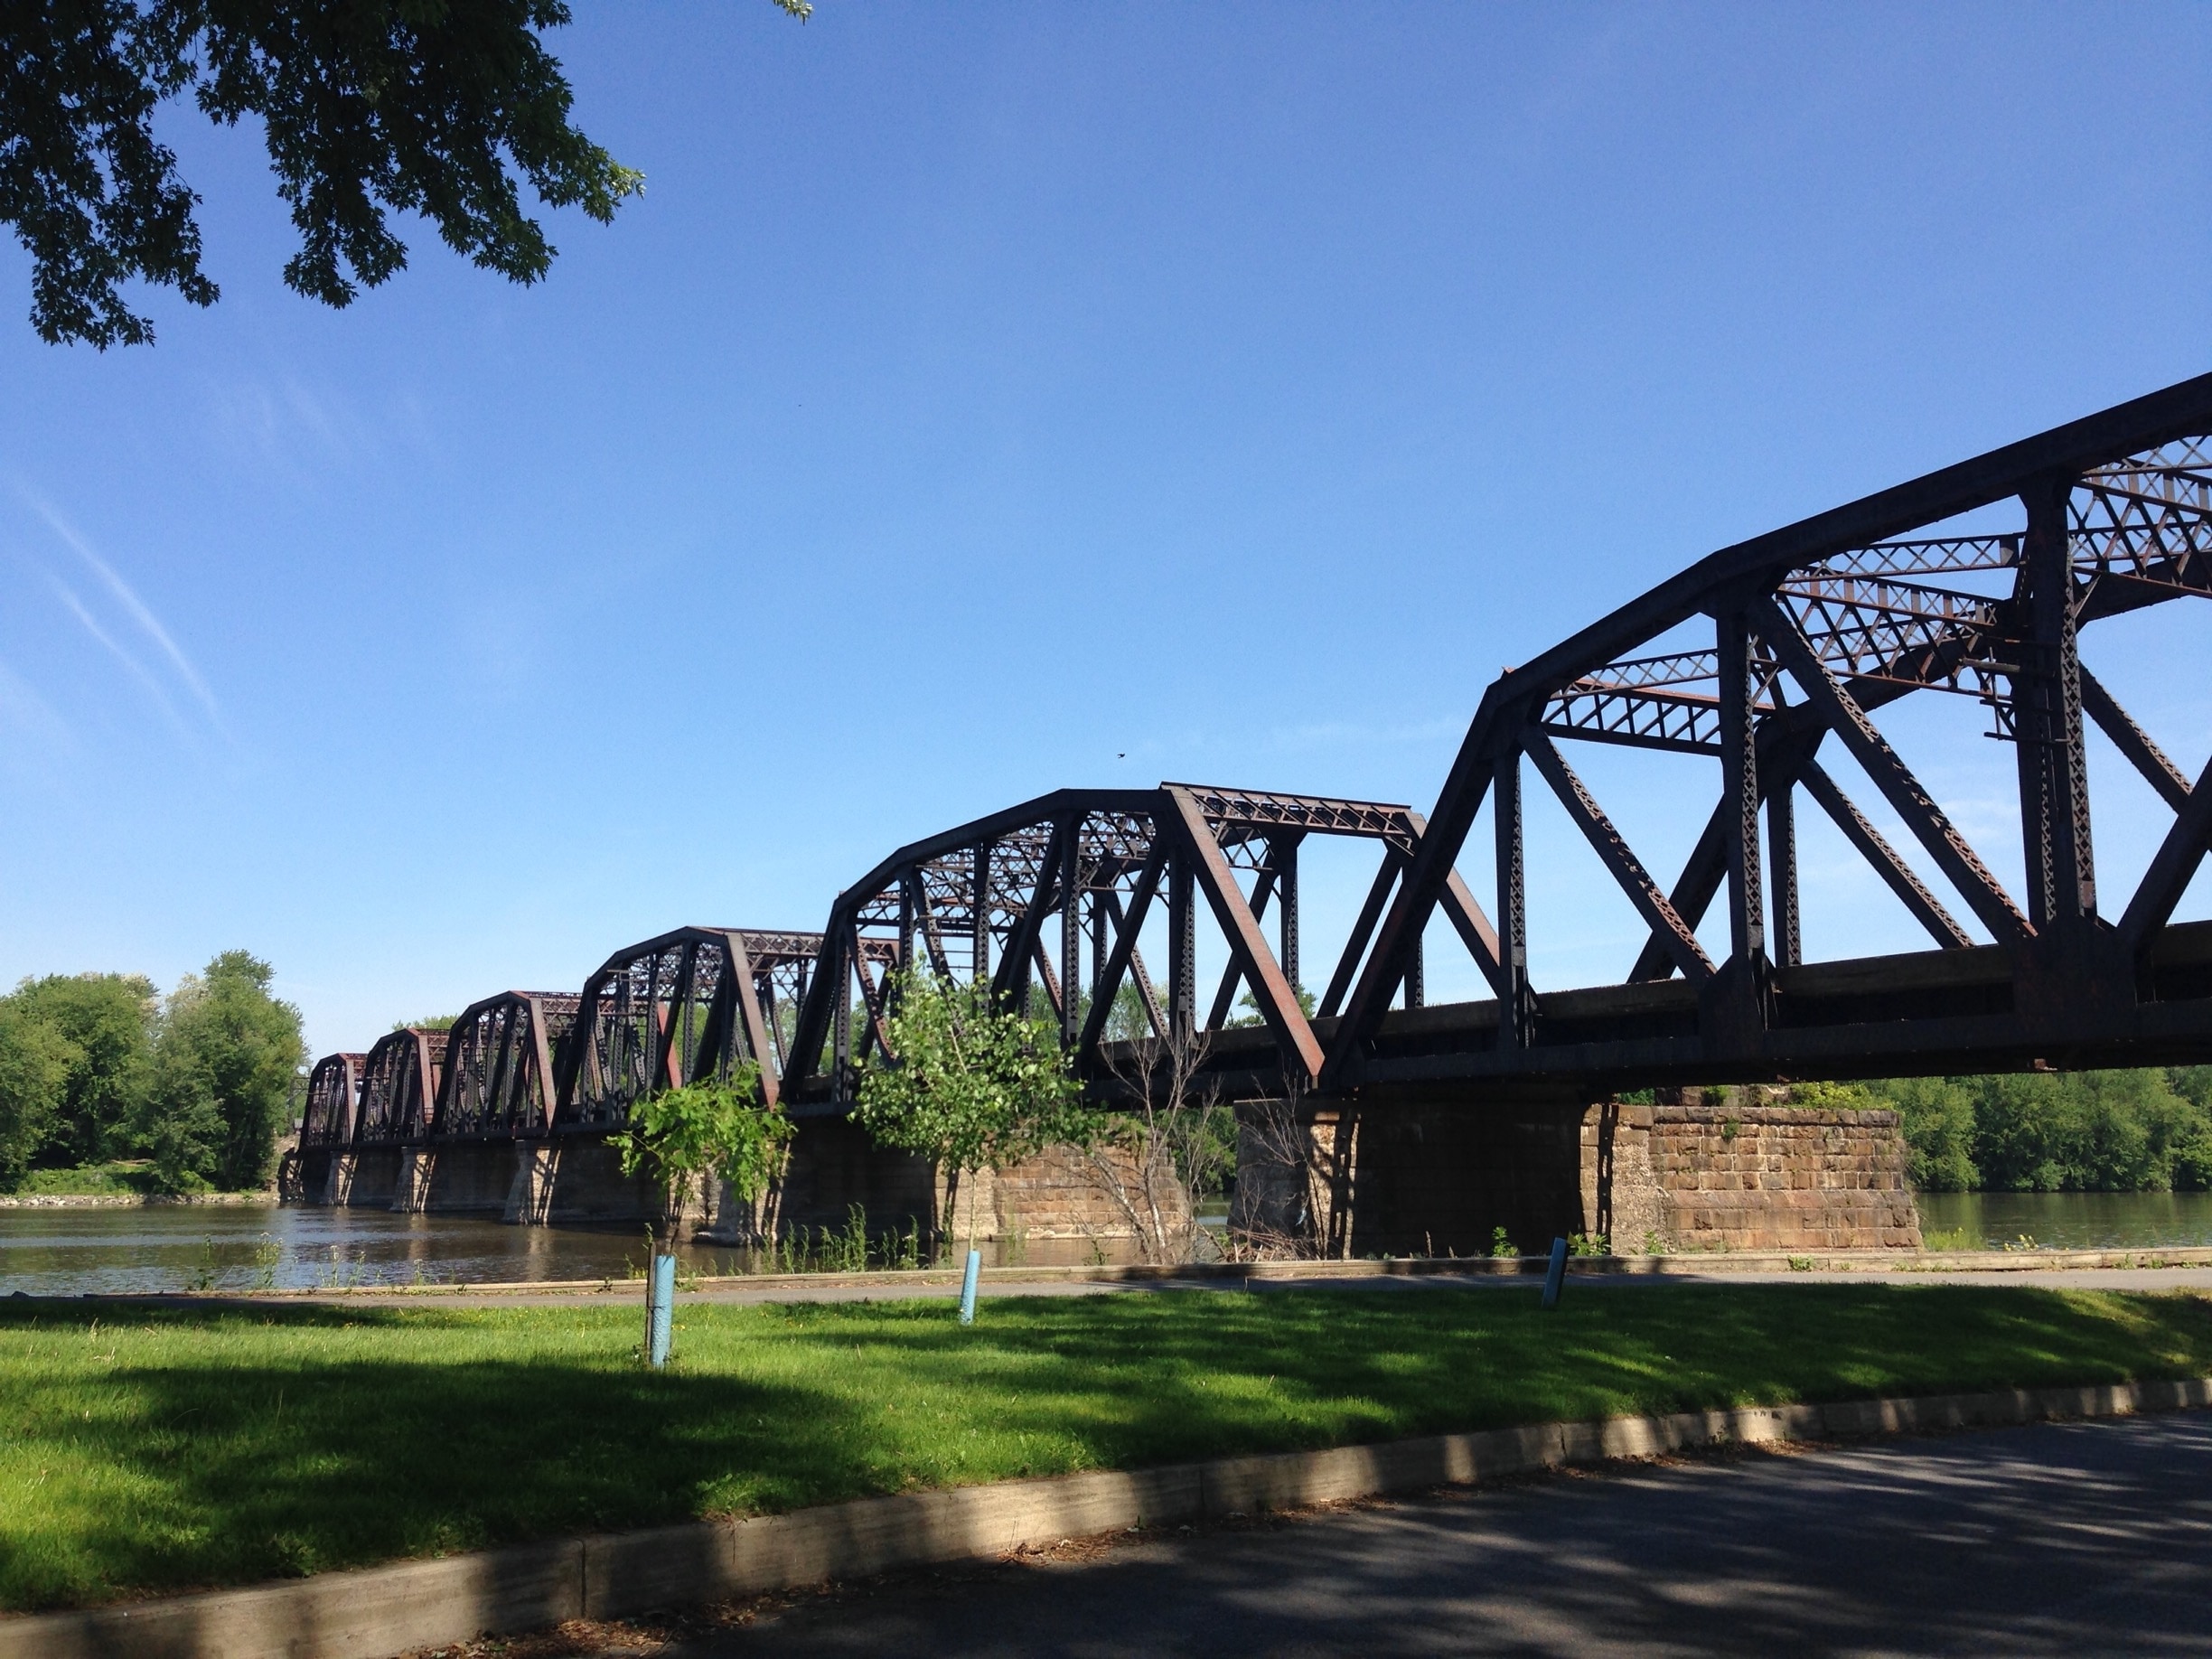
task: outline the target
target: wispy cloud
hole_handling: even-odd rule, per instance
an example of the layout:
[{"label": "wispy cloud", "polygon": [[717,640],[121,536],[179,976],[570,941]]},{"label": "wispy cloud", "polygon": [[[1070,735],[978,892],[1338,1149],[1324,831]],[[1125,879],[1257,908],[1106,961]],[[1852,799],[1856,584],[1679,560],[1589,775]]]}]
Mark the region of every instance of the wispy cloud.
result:
[{"label": "wispy cloud", "polygon": [[0,660],[0,728],[39,744],[50,752],[65,750],[74,747],[74,735],[65,720],[36,690],[5,661]]},{"label": "wispy cloud", "polygon": [[64,606],[73,614],[86,631],[140,682],[180,734],[190,736],[189,727],[160,679],[107,631],[74,591],[58,578],[49,577],[50,584]]},{"label": "wispy cloud", "polygon": [[[30,504],[59,539],[78,555],[136,627],[156,646],[179,678],[212,718],[220,720],[220,710],[207,683],[165,626],[132,587],[55,509],[35,496],[27,496]],[[69,601],[89,629],[127,662],[133,661],[101,633],[72,595]]]}]

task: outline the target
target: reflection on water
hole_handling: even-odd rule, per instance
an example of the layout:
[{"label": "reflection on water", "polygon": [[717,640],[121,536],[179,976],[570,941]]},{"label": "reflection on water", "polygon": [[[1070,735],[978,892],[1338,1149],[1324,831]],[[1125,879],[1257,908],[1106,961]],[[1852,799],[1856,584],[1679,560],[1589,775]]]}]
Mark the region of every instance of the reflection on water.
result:
[{"label": "reflection on water", "polygon": [[1917,1199],[1923,1231],[1932,1247],[1999,1248],[2019,1244],[2023,1236],[2043,1248],[2089,1249],[2212,1246],[2212,1192],[2177,1193],[1922,1194]]},{"label": "reflection on water", "polygon": [[[482,1218],[397,1214],[373,1210],[227,1205],[11,1210],[0,1213],[0,1293],[59,1294],[572,1279],[625,1278],[648,1254],[644,1231],[594,1232],[510,1226]],[[686,1250],[683,1253],[704,1270],[716,1251]]]},{"label": "reflection on water", "polygon": [[[0,1294],[54,1295],[623,1279],[642,1270],[650,1249],[642,1224],[598,1230],[516,1226],[480,1217],[395,1214],[366,1208],[227,1205],[0,1210]],[[1081,1239],[983,1244],[985,1264],[1085,1262],[1120,1253]],[[723,1247],[685,1245],[677,1251],[689,1270],[722,1275],[771,1268],[756,1252]],[[817,1239],[805,1266],[844,1266],[835,1242]],[[885,1265],[881,1242],[869,1266]]]},{"label": "reflection on water", "polygon": [[[609,1279],[623,1279],[642,1267],[648,1246],[642,1226],[598,1230],[513,1226],[474,1216],[399,1214],[368,1209],[224,1205],[138,1208],[48,1208],[0,1211],[0,1293],[42,1295]],[[1999,1248],[2028,1237],[2043,1248],[2133,1249],[2212,1245],[2212,1194],[1921,1194],[1917,1204],[1931,1246]],[[985,1248],[985,1261],[1078,1262],[1101,1258],[1087,1240],[1039,1241]],[[709,1246],[685,1246],[679,1252],[691,1270],[717,1274],[759,1270],[766,1265],[751,1252]]]}]

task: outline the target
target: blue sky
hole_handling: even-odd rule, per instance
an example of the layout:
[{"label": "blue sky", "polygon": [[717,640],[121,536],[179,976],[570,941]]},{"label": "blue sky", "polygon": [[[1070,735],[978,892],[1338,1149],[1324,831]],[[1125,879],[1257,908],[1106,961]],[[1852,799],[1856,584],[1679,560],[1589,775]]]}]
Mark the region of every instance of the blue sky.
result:
[{"label": "blue sky", "polygon": [[[172,119],[225,298],[206,314],[151,295],[160,344],[101,355],[35,340],[21,252],[0,248],[0,975],[129,968],[165,983],[234,944],[271,958],[322,1051],[506,987],[571,988],[614,946],[687,921],[816,926],[835,892],[900,842],[1054,786],[1178,778],[1405,801],[1425,810],[1488,680],[1713,547],[2209,367],[2212,13],[2200,6],[820,5],[803,28],[756,0],[589,6],[557,36],[585,127],[650,182],[611,229],[557,214],[550,279],[520,290],[465,265],[415,225],[411,269],[341,314],[291,295],[276,279],[291,238],[256,134]],[[1533,903],[1540,984],[1615,978],[1637,938],[1628,910],[1539,814]],[[2092,661],[2190,770],[2207,752],[2194,618],[2158,616]],[[1589,770],[1664,875],[1707,810],[1700,763],[1625,759]],[[1896,728],[1964,822],[2004,846],[2010,753],[1929,734],[1977,729],[1971,703]],[[1811,942],[1821,955],[1911,943],[1903,913],[1817,837],[1807,848]],[[2099,856],[2123,871],[2163,832],[2147,796],[2099,821]],[[1472,994],[1474,975],[1439,947],[1430,995]],[[1347,867],[1316,882],[1318,914],[1365,879]]]}]

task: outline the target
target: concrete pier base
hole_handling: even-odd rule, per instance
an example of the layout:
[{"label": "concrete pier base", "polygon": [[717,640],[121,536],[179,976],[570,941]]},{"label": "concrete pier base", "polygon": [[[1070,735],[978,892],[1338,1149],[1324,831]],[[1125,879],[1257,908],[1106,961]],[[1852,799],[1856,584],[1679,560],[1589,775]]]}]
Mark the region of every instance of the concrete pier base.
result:
[{"label": "concrete pier base", "polygon": [[507,1196],[501,1208],[501,1220],[509,1224],[544,1225],[548,1220],[558,1159],[558,1149],[540,1141],[518,1146]]},{"label": "concrete pier base", "polygon": [[[876,1147],[859,1126],[847,1119],[818,1118],[801,1122],[783,1177],[758,1205],[745,1206],[725,1189],[717,1193],[700,1236],[709,1242],[742,1245],[764,1243],[769,1237],[844,1230],[857,1205],[872,1236],[918,1231],[923,1241],[976,1240],[1034,1253],[1029,1259],[1083,1259],[1102,1251],[1117,1261],[1131,1256],[1135,1233],[1105,1184],[1080,1153],[1054,1148],[997,1172],[983,1170],[959,1178],[921,1157]],[[1187,1215],[1187,1204],[1179,1191],[1154,1194],[1172,1223]],[[1127,1155],[1118,1155],[1114,1168],[1127,1189],[1136,1174]]]},{"label": "concrete pier base", "polygon": [[513,1142],[457,1142],[441,1145],[420,1155],[430,1166],[419,1208],[426,1213],[501,1214],[508,1203],[519,1149]]},{"label": "concrete pier base", "polygon": [[[646,1176],[623,1175],[618,1146],[600,1136],[576,1136],[532,1146],[530,1173],[526,1178],[519,1166],[510,1178],[509,1207],[537,1224],[657,1221],[666,1206],[657,1185]],[[512,1189],[516,1181],[524,1184],[524,1197],[517,1203]]]},{"label": "concrete pier base", "polygon": [[326,1192],[332,1166],[342,1154],[335,1154],[327,1148],[295,1148],[280,1161],[276,1181],[281,1202],[288,1204],[319,1204],[327,1203]]},{"label": "concrete pier base", "polygon": [[1496,1249],[1541,1253],[1558,1236],[1608,1240],[1616,1255],[1709,1250],[1918,1249],[1921,1240],[1895,1112],[1795,1106],[1747,1090],[1649,1104],[1540,1101],[1473,1107],[1445,1101],[1363,1105],[1329,1100],[1302,1101],[1295,1111],[1262,1103],[1240,1108],[1239,1186],[1233,1223],[1290,1254],[1487,1255]]},{"label": "concrete pier base", "polygon": [[353,1153],[345,1197],[337,1201],[359,1207],[390,1209],[398,1188],[404,1149],[396,1146],[372,1146]]},{"label": "concrete pier base", "polygon": [[434,1148],[400,1148],[389,1209],[394,1213],[408,1214],[424,1212],[426,1208],[437,1155]]}]

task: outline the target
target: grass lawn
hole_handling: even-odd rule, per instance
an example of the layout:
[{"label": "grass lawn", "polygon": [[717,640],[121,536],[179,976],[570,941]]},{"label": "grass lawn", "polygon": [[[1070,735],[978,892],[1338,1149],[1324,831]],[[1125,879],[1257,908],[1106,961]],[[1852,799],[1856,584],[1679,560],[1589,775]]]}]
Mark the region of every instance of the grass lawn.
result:
[{"label": "grass lawn", "polygon": [[2191,1296],[1921,1286],[1660,1286],[1576,1291],[1557,1313],[1540,1314],[1534,1290],[1186,1292],[986,1301],[978,1326],[961,1330],[944,1302],[680,1308],[677,1364],[657,1375],[637,1365],[638,1309],[12,1309],[0,1301],[0,1607],[90,1603],[147,1589],[232,1583],[586,1530],[788,1507],[904,1489],[1624,1412],[2212,1373],[2212,1300]]}]

